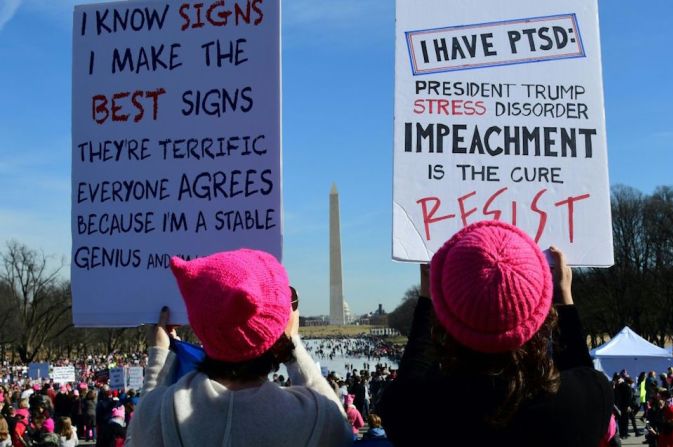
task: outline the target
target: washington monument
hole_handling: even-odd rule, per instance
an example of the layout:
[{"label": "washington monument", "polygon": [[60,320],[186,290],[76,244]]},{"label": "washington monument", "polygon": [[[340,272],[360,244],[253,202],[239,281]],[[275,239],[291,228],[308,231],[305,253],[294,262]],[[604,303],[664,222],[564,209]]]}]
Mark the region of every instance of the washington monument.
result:
[{"label": "washington monument", "polygon": [[342,280],[342,270],[341,251],[340,232],[339,201],[338,194],[335,183],[333,184],[329,195],[330,205],[329,212],[330,216],[330,316],[330,324],[335,325],[345,325],[344,310],[344,304]]}]

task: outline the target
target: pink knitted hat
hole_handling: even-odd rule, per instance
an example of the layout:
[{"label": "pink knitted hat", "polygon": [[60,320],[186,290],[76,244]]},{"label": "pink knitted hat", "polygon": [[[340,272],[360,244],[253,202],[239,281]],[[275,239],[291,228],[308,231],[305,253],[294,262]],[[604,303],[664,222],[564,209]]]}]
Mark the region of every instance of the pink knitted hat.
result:
[{"label": "pink knitted hat", "polygon": [[498,221],[483,221],[471,225],[458,232],[433,256],[431,263],[431,292],[436,315],[441,325],[461,344],[476,351],[490,353],[509,351],[522,346],[537,332],[545,320],[550,309],[553,290],[550,268],[543,253],[532,239],[517,227]]},{"label": "pink knitted hat", "polygon": [[125,417],[125,407],[121,405],[114,407],[111,411],[111,416],[114,418],[119,418],[124,419]]},{"label": "pink knitted hat", "polygon": [[54,432],[55,427],[55,423],[53,419],[52,418],[49,418],[45,419],[42,426],[47,432],[52,433]]},{"label": "pink knitted hat", "polygon": [[186,305],[189,321],[194,332],[201,341],[208,356],[214,359],[227,362],[239,362],[255,358],[267,351],[281,336],[289,320],[291,309],[291,293],[286,271],[275,257],[265,252],[247,249],[234,250],[188,261],[174,256],[171,260],[171,267]]}]

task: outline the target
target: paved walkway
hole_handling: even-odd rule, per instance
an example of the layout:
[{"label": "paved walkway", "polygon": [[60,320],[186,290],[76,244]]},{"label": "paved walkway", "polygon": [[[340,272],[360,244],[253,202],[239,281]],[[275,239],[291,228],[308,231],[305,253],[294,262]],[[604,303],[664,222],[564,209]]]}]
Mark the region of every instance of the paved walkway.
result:
[{"label": "paved walkway", "polygon": [[[645,437],[643,436],[636,437],[631,427],[629,430],[630,437],[622,440],[622,446],[642,446],[645,439]],[[86,446],[95,445],[95,442],[80,441],[79,444],[81,446]],[[638,428],[644,432],[644,424],[638,417],[637,422]],[[360,437],[368,430],[368,425],[365,421],[365,426],[360,429]]]},{"label": "paved walkway", "polygon": [[[636,436],[631,427],[629,430],[629,437],[621,440],[622,446],[642,446],[645,439],[644,435],[640,436]],[[638,429],[645,433],[645,424],[637,418],[637,423]]]}]

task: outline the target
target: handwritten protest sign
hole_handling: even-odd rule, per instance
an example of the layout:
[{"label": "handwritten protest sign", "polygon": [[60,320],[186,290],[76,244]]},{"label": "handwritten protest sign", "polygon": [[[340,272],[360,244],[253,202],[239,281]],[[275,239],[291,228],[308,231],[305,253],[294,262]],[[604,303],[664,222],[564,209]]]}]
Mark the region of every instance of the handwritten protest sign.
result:
[{"label": "handwritten protest sign", "polygon": [[139,366],[134,366],[126,368],[126,384],[129,389],[133,389],[137,391],[141,390],[143,386],[144,382],[144,368]]},{"label": "handwritten protest sign", "polygon": [[54,367],[51,376],[52,380],[56,383],[63,384],[75,382],[76,379],[75,374],[75,370],[74,366],[65,366],[63,367]]},{"label": "handwritten protest sign", "polygon": [[115,389],[125,389],[127,385],[126,379],[125,368],[123,367],[114,367],[109,369],[109,377],[108,384],[110,388]]},{"label": "handwritten protest sign", "polygon": [[465,226],[480,220],[500,219],[521,227],[543,247],[555,244],[564,250],[571,265],[608,266],[613,264],[612,236],[600,48],[596,0],[572,0],[561,2],[514,0],[504,4],[497,0],[458,3],[439,0],[397,0],[396,45],[396,78],[394,148],[393,258],[408,261],[428,261],[446,239]]},{"label": "handwritten protest sign", "polygon": [[130,1],[77,6],[74,13],[73,42],[72,163],[72,263],[73,319],[77,326],[127,326],[156,321],[160,307],[169,305],[173,323],[186,323],[186,313],[168,266],[171,255],[193,258],[220,251],[245,247],[265,250],[281,258],[280,81],[279,1],[238,0],[223,2]]}]

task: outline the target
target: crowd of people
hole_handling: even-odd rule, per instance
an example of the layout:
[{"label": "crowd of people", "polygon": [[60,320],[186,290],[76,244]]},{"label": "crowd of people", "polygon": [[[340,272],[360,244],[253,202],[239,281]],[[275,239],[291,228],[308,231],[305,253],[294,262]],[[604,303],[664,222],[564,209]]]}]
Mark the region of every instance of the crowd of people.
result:
[{"label": "crowd of people", "polygon": [[[594,368],[571,291],[572,273],[559,249],[550,248],[553,267],[532,239],[516,227],[496,221],[471,224],[452,237],[420,271],[420,291],[407,344],[403,350],[371,337],[325,339],[306,342],[299,337],[298,297],[292,293],[285,268],[270,254],[245,248],[186,261],[174,256],[170,266],[186,306],[190,325],[203,347],[204,358],[193,368],[183,371],[176,328],[170,324],[170,308],[162,308],[146,353],[117,358],[91,358],[77,363],[83,379],[78,383],[58,385],[25,379],[15,366],[2,372],[7,379],[1,393],[0,446],[76,446],[79,439],[96,439],[97,446],[155,446],[178,447],[211,445],[348,446],[358,443],[401,446],[433,445],[439,440],[456,445],[550,446],[597,447],[616,446],[629,435],[628,424],[652,447],[673,447],[673,370],[658,377],[653,371],[634,380],[624,371],[611,381]],[[118,392],[104,384],[104,367],[113,364],[144,366],[145,374],[141,395]],[[349,359],[344,375],[330,370],[324,378],[315,360]],[[645,426],[641,432],[636,419],[640,409]]]},{"label": "crowd of people", "polygon": [[115,447],[123,445],[126,433],[126,428],[140,399],[135,390],[119,391],[99,382],[87,382],[56,384],[50,381],[30,380],[21,379],[7,385],[0,385],[0,446],[5,447],[11,446],[18,447],[34,446],[39,447],[70,447],[78,445],[80,440],[96,440],[96,446]]},{"label": "crowd of people", "polygon": [[[673,368],[669,367],[667,371],[659,373],[655,371],[641,372],[635,381],[626,370],[613,374],[612,383],[614,391],[614,418],[617,422],[619,438],[624,439],[630,437],[629,426],[633,428],[634,436],[645,436],[645,443],[652,447],[673,447]],[[640,420],[643,426],[639,428],[637,420]]]},{"label": "crowd of people", "polygon": [[[124,435],[139,399],[139,390],[115,390],[106,385],[109,368],[127,366],[146,366],[147,353],[115,353],[107,356],[89,356],[79,359],[57,358],[51,366],[74,366],[78,380],[60,385],[51,380],[29,379],[29,365],[4,363],[0,370],[0,438],[0,446],[75,446],[80,440],[94,441],[101,446],[116,446]],[[362,436],[366,439],[381,439],[386,437],[379,418],[373,411],[386,385],[395,379],[395,365],[401,356],[401,348],[378,337],[362,336],[358,337],[333,337],[311,340],[306,343],[306,348],[316,360],[343,360],[344,376],[332,370],[326,378],[343,405],[356,437],[367,420],[368,430]],[[275,373],[270,380],[282,387],[292,387],[291,379]],[[355,365],[354,359],[363,360],[360,369]]]},{"label": "crowd of people", "polygon": [[[404,349],[399,345],[388,342],[385,338],[370,336],[349,337],[345,336],[334,336],[314,340],[307,340],[306,348],[317,360],[324,359],[334,360],[340,358],[354,358],[367,360],[363,367],[367,369],[371,368],[370,362],[380,363],[385,360],[397,363],[401,358]],[[352,369],[356,366],[352,364],[347,364],[345,369]],[[310,341],[316,342],[311,344]]]}]

